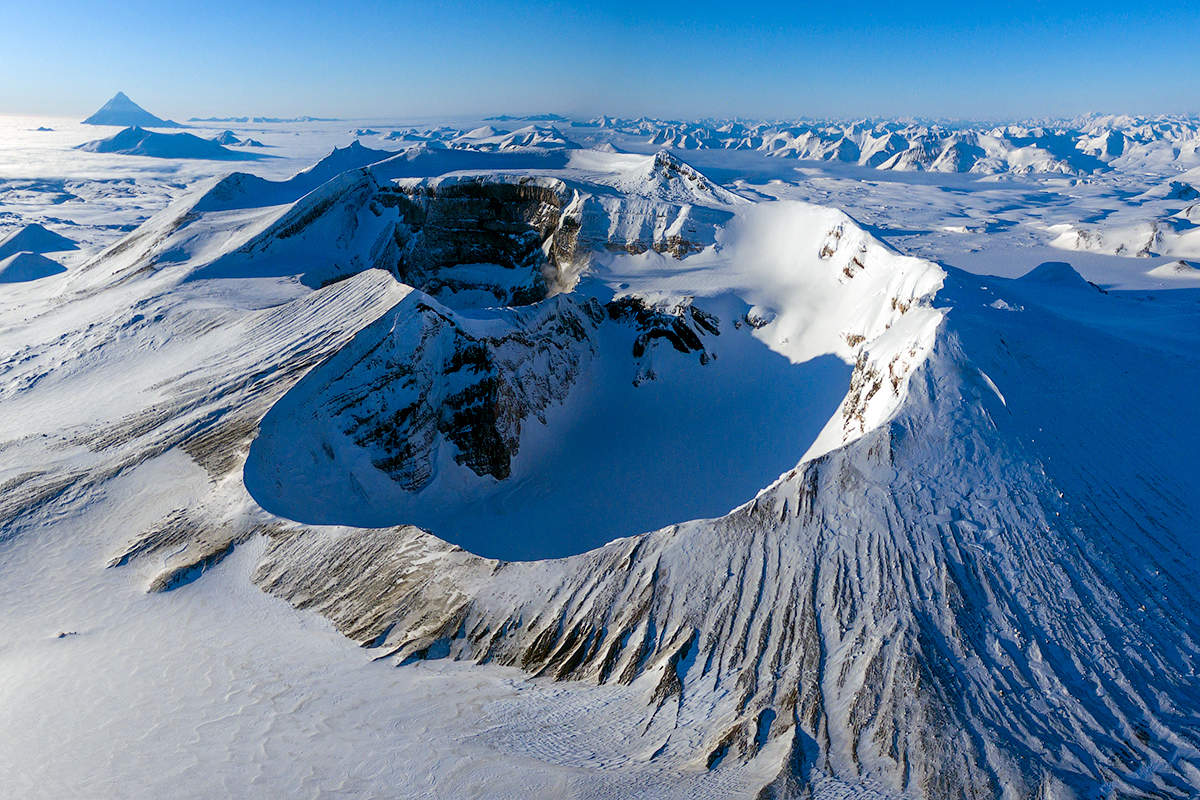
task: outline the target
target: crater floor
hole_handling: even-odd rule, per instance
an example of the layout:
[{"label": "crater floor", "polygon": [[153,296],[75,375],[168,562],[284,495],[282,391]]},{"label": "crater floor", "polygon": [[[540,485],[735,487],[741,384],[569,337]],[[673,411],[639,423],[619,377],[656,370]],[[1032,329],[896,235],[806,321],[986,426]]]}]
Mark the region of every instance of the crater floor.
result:
[{"label": "crater floor", "polygon": [[412,523],[476,554],[507,560],[555,558],[588,551],[612,540],[692,519],[719,516],[749,500],[793,466],[838,408],[850,377],[851,366],[829,354],[795,365],[754,336],[749,325],[733,326],[732,319],[746,307],[727,295],[722,305],[722,334],[710,340],[714,359],[702,365],[695,354],[679,354],[663,343],[655,351],[655,379],[636,382],[638,365],[630,355],[635,333],[625,326],[602,326],[595,334],[596,351],[563,403],[546,410],[545,423],[527,419],[509,478],[480,477],[443,454],[433,482],[418,492],[408,492],[357,454],[339,451],[334,459],[322,458],[311,440],[315,431],[301,394],[283,399],[266,417],[245,468],[246,485],[257,502],[273,514],[311,524],[341,524],[369,528]]}]

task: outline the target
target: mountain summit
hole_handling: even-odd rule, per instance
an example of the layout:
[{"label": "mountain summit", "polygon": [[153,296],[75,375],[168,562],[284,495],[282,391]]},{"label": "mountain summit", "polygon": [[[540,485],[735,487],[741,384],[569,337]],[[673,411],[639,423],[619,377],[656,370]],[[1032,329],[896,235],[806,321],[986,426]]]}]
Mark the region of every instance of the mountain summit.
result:
[{"label": "mountain summit", "polygon": [[72,240],[37,223],[30,223],[19,230],[0,240],[0,259],[6,258],[18,252],[26,251],[39,254],[78,249],[78,245]]},{"label": "mountain summit", "polygon": [[83,124],[120,126],[125,127],[133,126],[177,128],[182,126],[174,121],[161,119],[142,108],[122,92],[119,91],[95,113],[83,121]]}]

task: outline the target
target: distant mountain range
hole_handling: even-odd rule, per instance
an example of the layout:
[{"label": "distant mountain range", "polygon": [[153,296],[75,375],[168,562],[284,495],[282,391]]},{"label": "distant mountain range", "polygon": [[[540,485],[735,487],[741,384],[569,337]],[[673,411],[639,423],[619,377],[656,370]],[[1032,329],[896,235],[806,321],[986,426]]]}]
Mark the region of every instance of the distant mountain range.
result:
[{"label": "distant mountain range", "polygon": [[215,117],[189,117],[189,122],[249,123],[284,123],[307,122],[330,122],[341,121],[337,118],[331,118],[308,116],[291,117],[287,118],[262,116],[235,116]]},{"label": "distant mountain range", "polygon": [[1047,173],[1082,175],[1108,170],[1118,160],[1127,168],[1193,156],[1200,150],[1200,119],[1192,117],[1095,117],[1051,122],[992,125],[886,120],[865,120],[851,123],[814,121],[776,122],[709,121],[668,121],[644,118],[622,119],[603,117],[592,120],[592,127],[607,128],[628,136],[647,137],[649,144],[679,150],[753,150],[773,157],[839,162],[884,170],[984,174],[1016,174]]},{"label": "distant mountain range", "polygon": [[504,114],[485,117],[483,121],[530,121],[567,122],[568,118],[558,114],[550,113],[542,113],[540,114],[518,115],[512,115]]}]

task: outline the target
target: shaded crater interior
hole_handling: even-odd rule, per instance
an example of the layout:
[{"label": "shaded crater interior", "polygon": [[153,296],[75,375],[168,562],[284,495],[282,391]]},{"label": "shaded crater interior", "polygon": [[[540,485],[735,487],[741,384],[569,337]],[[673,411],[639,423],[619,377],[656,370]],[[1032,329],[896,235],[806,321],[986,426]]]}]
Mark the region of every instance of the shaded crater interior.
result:
[{"label": "shaded crater interior", "polygon": [[[581,207],[560,182],[520,178],[461,178],[387,186],[365,177],[288,219],[268,245],[316,223],[372,241],[369,260],[349,267],[384,267],[414,291],[293,388],[267,415],[245,465],[246,488],[265,510],[300,522],[375,527],[412,523],[480,555],[516,561],[566,556],[686,519],[724,515],[794,466],[838,407],[849,383],[850,366],[831,356],[795,366],[758,340],[746,320],[747,305],[732,295],[706,299],[621,297],[589,279],[565,294],[593,248],[642,252],[641,240],[579,243]],[[344,220],[329,210],[347,191],[356,198]],[[662,245],[677,257],[697,247]]]},{"label": "shaded crater interior", "polygon": [[413,523],[476,554],[508,560],[533,560],[581,553],[614,540],[694,518],[720,516],[744,502],[796,464],[844,398],[851,367],[831,355],[796,365],[758,340],[744,320],[746,305],[732,296],[706,300],[705,311],[686,304],[662,311],[625,298],[602,304],[582,291],[521,308],[455,310],[415,291],[332,358],[307,376],[266,415],[247,461],[244,480],[252,496],[267,511],[305,523],[378,527]]}]

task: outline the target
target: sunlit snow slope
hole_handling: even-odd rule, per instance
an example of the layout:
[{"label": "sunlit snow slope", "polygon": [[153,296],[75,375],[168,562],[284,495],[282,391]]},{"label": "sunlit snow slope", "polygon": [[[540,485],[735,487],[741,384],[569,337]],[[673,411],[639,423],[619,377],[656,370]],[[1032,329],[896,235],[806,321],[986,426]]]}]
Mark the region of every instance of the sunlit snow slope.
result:
[{"label": "sunlit snow slope", "polygon": [[[458,151],[421,144],[395,154],[354,145],[284,182],[239,173],[206,183],[76,269],[8,287],[0,298],[0,568],[16,639],[0,653],[0,674],[26,685],[64,659],[97,657],[115,626],[140,643],[154,642],[152,629],[123,618],[129,608],[168,628],[175,608],[188,635],[162,639],[180,651],[207,626],[221,629],[181,681],[252,684],[236,718],[267,721],[259,732],[210,723],[181,700],[180,717],[236,755],[244,737],[293,750],[318,744],[278,734],[293,713],[307,724],[365,725],[389,742],[418,736],[380,708],[440,696],[423,682],[440,674],[487,705],[476,736],[426,732],[440,758],[493,759],[495,774],[436,763],[419,775],[425,796],[798,796],[870,791],[921,798],[1193,797],[1200,786],[1197,435],[1200,321],[1196,292],[1103,292],[1063,264],[1045,264],[1019,280],[983,278],[895,252],[842,212],[800,202],[750,202],[666,152],[645,156],[558,146]],[[342,635],[423,678],[395,684],[363,669],[340,672],[346,642],[276,602],[211,597],[210,583],[245,590],[245,575],[267,593],[325,617]],[[257,694],[264,674],[308,682],[329,668],[357,704],[320,697],[315,718],[302,697]],[[27,696],[8,688],[3,731],[37,718]],[[442,694],[431,711],[468,732],[471,712]],[[276,775],[268,786],[335,792],[313,771],[291,783]],[[570,746],[533,730],[557,712]],[[27,795],[72,772],[57,769],[19,784]],[[261,645],[232,602],[261,614]],[[41,592],[110,599],[51,606]],[[473,670],[411,662],[448,658],[482,664]],[[523,784],[515,764],[554,764]],[[67,697],[94,693],[96,684],[72,677]],[[371,775],[353,774],[347,790],[370,791]],[[169,762],[153,735],[135,745]],[[73,736],[78,753],[97,752],[95,740]],[[145,698],[168,688],[147,674]]]}]

